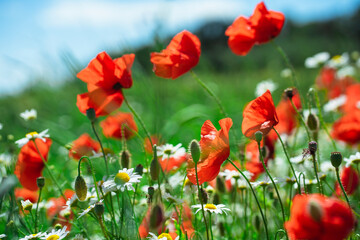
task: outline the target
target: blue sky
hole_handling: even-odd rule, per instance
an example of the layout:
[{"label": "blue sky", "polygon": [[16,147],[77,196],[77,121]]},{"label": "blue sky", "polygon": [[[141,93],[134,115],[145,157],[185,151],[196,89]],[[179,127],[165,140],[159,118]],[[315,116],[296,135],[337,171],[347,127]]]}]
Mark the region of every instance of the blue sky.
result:
[{"label": "blue sky", "polygon": [[[46,0],[33,1],[21,0],[14,0],[10,1],[0,1],[0,95],[15,93],[29,84],[35,84],[34,79],[41,79],[49,84],[56,85],[65,77],[71,73],[65,67],[62,58],[65,53],[71,53],[83,66],[100,51],[120,50],[125,47],[134,47],[151,42],[155,30],[162,36],[172,35],[184,29],[193,30],[198,26],[208,20],[224,20],[231,21],[240,15],[250,15],[258,1],[246,0],[149,0],[118,1],[114,0]],[[284,12],[287,18],[291,19],[299,24],[330,19],[336,16],[352,15],[360,6],[360,0],[267,0],[266,4],[269,9]]]}]

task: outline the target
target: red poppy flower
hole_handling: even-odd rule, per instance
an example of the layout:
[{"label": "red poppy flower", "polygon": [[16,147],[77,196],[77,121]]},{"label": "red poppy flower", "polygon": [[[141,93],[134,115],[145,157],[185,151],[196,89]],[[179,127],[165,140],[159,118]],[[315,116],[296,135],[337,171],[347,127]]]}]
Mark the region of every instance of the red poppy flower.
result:
[{"label": "red poppy flower", "polygon": [[201,43],[197,36],[188,31],[184,30],[176,35],[171,41],[167,48],[158,53],[155,52],[151,53],[150,61],[153,63],[153,70],[158,77],[168,78],[175,79],[184,74],[196,66],[199,60],[201,52],[200,47]]},{"label": "red poppy flower", "polygon": [[113,116],[109,116],[99,124],[101,126],[103,130],[103,134],[108,138],[112,138],[121,139],[123,138],[122,133],[123,130],[125,140],[130,138],[133,137],[138,130],[137,126],[131,113],[126,113],[120,112]]},{"label": "red poppy flower", "polygon": [[240,55],[246,55],[251,49],[253,45],[265,43],[269,41],[279,35],[284,24],[285,18],[283,14],[279,12],[273,11],[268,11],[264,3],[262,2],[256,5],[256,7],[252,16],[248,19],[242,16],[238,17],[228,28],[224,34],[229,37],[228,42],[229,47],[235,54]]},{"label": "red poppy flower", "polygon": [[116,59],[112,60],[110,56],[105,52],[101,52],[92,60],[90,62],[88,66],[77,74],[78,78],[87,83],[88,92],[77,96],[77,105],[80,111],[85,114],[87,109],[92,108],[95,110],[97,116],[107,115],[121,106],[123,99],[122,88],[129,88],[132,86],[131,69],[135,56],[134,54],[128,54]]},{"label": "red poppy flower", "polygon": [[72,212],[71,213],[67,218],[63,216],[61,216],[60,212],[65,208],[67,199],[70,199],[75,193],[74,191],[70,189],[66,189],[64,192],[65,199],[61,196],[57,198],[49,198],[50,206],[47,210],[47,216],[49,220],[54,220],[55,217],[56,219],[53,223],[53,225],[60,224],[63,226],[67,226],[67,229],[70,230],[72,225],[71,222],[74,216]]},{"label": "red poppy flower", "polygon": [[[224,170],[235,171],[237,172],[237,170],[231,163],[227,163],[224,167]],[[231,190],[233,186],[232,181],[232,179],[229,179],[225,181],[225,185],[227,190],[229,191]],[[241,169],[241,166],[239,162],[237,161],[233,161],[234,164],[240,169]]]},{"label": "red poppy flower", "polygon": [[24,200],[28,200],[32,202],[32,203],[36,203],[38,199],[38,191],[32,191],[25,188],[16,188],[14,192],[16,198],[22,198]]},{"label": "red poppy flower", "polygon": [[187,155],[185,152],[184,154],[171,156],[170,158],[163,158],[159,157],[158,160],[163,171],[167,173],[171,171],[172,170],[178,169],[187,159]]},{"label": "red poppy flower", "polygon": [[355,144],[359,142],[360,140],[360,110],[356,110],[349,113],[348,113],[342,117],[334,123],[332,133],[332,137],[337,140],[343,141],[349,144]]},{"label": "red poppy flower", "polygon": [[351,77],[347,76],[334,82],[334,83],[329,90],[327,94],[327,95],[329,99],[333,99],[339,97],[343,94],[346,94],[346,91],[349,86],[353,85],[356,81]]},{"label": "red poppy flower", "polygon": [[264,94],[249,103],[244,110],[243,113],[242,131],[245,136],[252,139],[255,139],[255,133],[260,130],[264,136],[272,129],[272,127],[278,124],[278,118],[273,101],[271,94],[268,89]]},{"label": "red poppy flower", "polygon": [[[42,175],[42,171],[44,167],[44,164],[37,150],[33,141],[29,141],[27,144],[22,147],[18,156],[18,160],[16,164],[15,170],[15,174],[18,178],[22,186],[27,189],[34,191],[38,189],[36,182],[36,179]],[[50,139],[46,139],[46,143],[40,139],[35,139],[37,147],[45,160],[47,160],[48,153],[52,142]]]},{"label": "red poppy flower", "polygon": [[355,110],[355,111],[359,109],[358,104],[360,107],[360,84],[354,84],[352,85],[347,87],[346,90],[346,101],[344,105],[343,104],[342,109],[345,113],[349,113]]},{"label": "red poppy flower", "polygon": [[151,215],[152,208],[150,205],[138,229],[139,233],[141,239],[145,239],[149,234],[150,231],[154,233],[160,234],[162,232],[163,228],[164,219],[161,219],[161,223],[160,221],[156,229],[150,229]]},{"label": "red poppy flower", "polygon": [[151,137],[151,143],[150,140],[147,138],[145,138],[144,143],[145,152],[149,154],[153,154],[153,146],[151,144],[152,141],[152,144],[159,146],[163,144],[164,143],[162,139],[161,140],[161,136],[154,135],[152,136]]},{"label": "red poppy flower", "polygon": [[343,240],[350,234],[355,224],[355,220],[351,210],[344,202],[334,198],[329,198],[319,194],[312,194],[308,195],[302,194],[304,195],[295,195],[291,209],[290,220],[285,223],[285,227],[291,240],[301,240],[305,239],[312,240]]},{"label": "red poppy flower", "polygon": [[[279,103],[276,108],[276,111],[278,118],[279,123],[277,124],[275,128],[281,136],[282,133],[283,134],[290,135],[298,124],[297,117],[297,113],[291,103],[288,97],[284,97]],[[296,108],[301,110],[301,103],[300,99],[299,94],[296,93],[293,97],[292,99]]]},{"label": "red poppy flower", "polygon": [[[348,195],[352,195],[357,189],[359,185],[359,176],[356,170],[351,167],[346,167],[342,169],[340,177],[341,182],[345,190]],[[336,189],[336,194],[339,196],[343,194],[341,188],[337,182],[335,187]]]},{"label": "red poppy flower", "polygon": [[[210,181],[216,178],[219,173],[222,163],[228,158],[230,153],[229,140],[229,131],[233,123],[231,118],[220,119],[219,123],[222,130],[217,131],[217,130],[211,122],[210,120],[205,121],[201,129],[201,139],[199,143],[201,150],[201,154],[200,159],[197,165],[197,172],[198,176],[199,184]],[[197,185],[195,169],[195,165],[190,155],[188,161],[187,177],[193,184]]]},{"label": "red poppy flower", "polygon": [[323,67],[320,72],[319,76],[316,79],[316,85],[321,89],[330,89],[333,85],[335,81],[337,81],[336,69],[329,67]]},{"label": "red poppy flower", "polygon": [[75,159],[79,160],[82,156],[89,156],[93,154],[93,151],[98,152],[100,148],[100,144],[96,141],[91,138],[87,133],[84,133],[77,139],[72,143],[72,147],[69,151],[69,157]]}]

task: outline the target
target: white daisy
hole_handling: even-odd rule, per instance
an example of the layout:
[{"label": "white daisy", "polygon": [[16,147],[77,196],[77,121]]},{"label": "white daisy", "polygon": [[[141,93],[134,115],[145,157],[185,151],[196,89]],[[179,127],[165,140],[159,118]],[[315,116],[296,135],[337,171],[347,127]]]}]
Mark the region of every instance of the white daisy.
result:
[{"label": "white daisy", "polygon": [[321,171],[326,173],[327,172],[331,172],[335,169],[334,168],[330,161],[325,161],[320,164],[320,169]]},{"label": "white daisy", "polygon": [[336,111],[337,109],[345,104],[347,98],[346,95],[340,95],[339,97],[332,99],[325,104],[324,106],[324,110],[325,112]]},{"label": "white daisy", "polygon": [[348,53],[344,53],[341,55],[337,55],[331,58],[327,63],[328,66],[334,68],[338,68],[347,65],[349,62],[349,55]]},{"label": "white daisy", "polygon": [[290,158],[290,162],[296,164],[300,164],[304,162],[305,158],[303,155],[297,155],[299,156],[292,157]]},{"label": "white daisy", "polygon": [[26,201],[21,200],[21,204],[23,209],[26,210],[32,210],[33,204],[30,200],[26,200]]},{"label": "white daisy", "polygon": [[[251,185],[255,187],[260,187],[258,186],[265,187],[269,185],[273,183],[272,182],[271,180],[267,175],[264,180],[257,181],[255,182],[251,182]],[[277,183],[280,181],[276,178],[273,178],[274,182]]]},{"label": "white daisy", "polygon": [[40,232],[36,234],[32,234],[25,236],[24,238],[18,239],[20,240],[24,240],[37,239],[43,236],[45,233]]},{"label": "white daisy", "polygon": [[179,240],[179,236],[178,236],[174,239],[173,239],[169,233],[163,233],[158,236],[157,237],[154,233],[150,232],[149,231],[149,235],[151,235],[151,237],[146,237],[151,240]]},{"label": "white daisy", "polygon": [[[224,171],[219,173],[219,175],[225,177],[225,181],[231,180],[231,185],[234,186],[237,181],[237,186],[240,190],[241,189],[247,188],[247,183],[243,177],[238,171],[234,170],[225,169]],[[247,177],[245,178],[249,179],[251,178],[253,174],[247,171],[243,171],[243,174]]]},{"label": "white daisy", "polygon": [[58,230],[52,229],[53,230],[49,233],[44,233],[44,234],[41,238],[41,239],[50,240],[60,240],[65,238],[69,233],[69,231],[66,231],[67,226],[62,227],[64,228]]},{"label": "white daisy", "polygon": [[[224,204],[220,204],[216,205],[208,203],[209,204],[204,204],[204,210],[209,212],[212,213],[220,214],[225,213],[227,216],[227,211],[231,211],[230,209],[226,208]],[[199,212],[201,209],[201,204],[196,204],[198,205],[192,205],[191,208],[197,209],[195,213],[195,214]]]},{"label": "white daisy", "polygon": [[255,92],[256,97],[258,97],[265,93],[268,89],[271,93],[272,92],[277,89],[277,84],[276,84],[270,79],[266,79],[268,80],[261,81],[261,82],[257,84]]},{"label": "white daisy", "polygon": [[25,138],[20,139],[15,142],[19,147],[21,147],[28,143],[30,140],[34,140],[34,139],[38,138],[45,142],[46,142],[46,139],[44,139],[51,136],[48,134],[48,130],[50,129],[47,129],[43,131],[39,133],[38,133],[34,131],[34,132],[27,133],[25,136]]},{"label": "white daisy", "polygon": [[119,190],[123,192],[126,190],[124,189],[136,191],[135,190],[132,184],[140,182],[141,176],[134,172],[134,168],[129,169],[125,168],[121,170],[113,177],[113,179],[105,181],[102,186],[106,189],[110,191],[115,191]]},{"label": "white daisy", "polygon": [[33,120],[37,118],[37,111],[34,109],[30,109],[32,110],[25,110],[25,112],[21,113],[20,114],[20,118],[21,116],[24,120],[28,121],[29,120]]},{"label": "white daisy", "polygon": [[177,198],[166,192],[163,194],[163,198],[167,200],[167,201],[176,205],[182,205],[184,202],[185,201],[179,198]]},{"label": "white daisy", "polygon": [[355,68],[351,66],[347,65],[341,68],[337,71],[337,76],[340,80],[341,79],[348,76],[354,76],[356,73]]},{"label": "white daisy", "polygon": [[3,128],[3,124],[0,123],[0,130],[4,129]]},{"label": "white daisy", "polygon": [[280,74],[281,77],[284,78],[290,78],[292,75],[292,71],[288,68],[286,68],[282,70]]},{"label": "white daisy", "polygon": [[[89,212],[94,208],[96,204],[93,204],[91,205],[87,208],[81,213],[79,214],[78,219],[85,215]],[[98,202],[102,202],[104,200],[102,199]]]},{"label": "white daisy", "polygon": [[0,234],[0,239],[2,239],[6,237],[6,235],[4,234]]},{"label": "white daisy", "polygon": [[357,154],[352,155],[351,154],[349,158],[344,158],[345,164],[346,162],[346,167],[349,167],[351,165],[355,165],[360,163],[360,152],[355,153]]},{"label": "white daisy", "polygon": [[163,160],[170,158],[175,158],[183,156],[186,154],[186,150],[184,147],[180,147],[183,145],[180,143],[175,146],[171,145],[173,144],[168,144],[162,145],[157,147],[157,155],[158,157],[162,157],[162,161]]},{"label": "white daisy", "polygon": [[310,68],[316,68],[320,66],[320,65],[324,63],[330,58],[330,54],[327,52],[320,52],[311,57],[306,58],[305,63],[305,67]]},{"label": "white daisy", "polygon": [[64,209],[63,209],[59,212],[60,216],[62,216],[66,218],[70,216],[71,214],[71,210],[70,206],[65,206]]}]

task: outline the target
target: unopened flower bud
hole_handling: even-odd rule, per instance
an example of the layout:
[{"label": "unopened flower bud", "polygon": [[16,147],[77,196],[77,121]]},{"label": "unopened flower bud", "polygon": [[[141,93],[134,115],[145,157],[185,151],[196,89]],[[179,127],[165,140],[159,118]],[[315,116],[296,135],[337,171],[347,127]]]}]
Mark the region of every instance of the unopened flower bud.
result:
[{"label": "unopened flower bud", "polygon": [[164,216],[162,208],[158,205],[155,205],[153,209],[151,210],[150,217],[150,228],[155,229],[156,229],[161,225],[164,220]]},{"label": "unopened flower bud", "polygon": [[199,143],[197,140],[192,140],[189,147],[192,158],[194,163],[197,164],[200,159],[201,151]]},{"label": "unopened flower bud", "polygon": [[84,201],[86,199],[87,193],[87,187],[86,183],[84,179],[81,175],[78,175],[75,181],[75,190],[77,197],[80,201]]},{"label": "unopened flower bud", "polygon": [[253,219],[253,225],[258,232],[260,231],[261,227],[261,221],[259,215],[255,215],[255,217]]},{"label": "unopened flower bud", "polygon": [[257,131],[256,133],[255,131],[255,138],[256,142],[260,143],[261,142],[263,137],[263,133],[261,131]]},{"label": "unopened flower bud", "polygon": [[341,152],[332,152],[330,158],[332,165],[336,168],[337,168],[341,165],[342,161],[342,156]]},{"label": "unopened flower bud", "polygon": [[101,217],[103,215],[104,211],[104,204],[101,202],[97,202],[95,205],[94,210],[95,214],[99,217]]},{"label": "unopened flower bud", "polygon": [[309,212],[311,217],[317,222],[320,222],[323,214],[323,211],[320,205],[317,201],[313,200],[311,200],[309,201],[308,210]]},{"label": "unopened flower bud", "polygon": [[223,193],[225,193],[225,184],[223,180],[223,178],[219,177],[217,177],[216,180],[216,190],[217,188],[218,192]]},{"label": "unopened flower bud", "polygon": [[292,88],[288,88],[284,90],[285,95],[290,99],[292,99],[294,95],[294,89]]},{"label": "unopened flower bud", "polygon": [[124,168],[129,168],[131,164],[130,165],[131,160],[131,156],[129,152],[130,151],[125,150],[121,152],[121,166]]},{"label": "unopened flower bud", "polygon": [[87,117],[90,121],[92,124],[96,119],[96,114],[94,109],[92,108],[90,108],[86,110],[86,115]]},{"label": "unopened flower bud", "polygon": [[59,230],[63,228],[63,226],[59,223],[55,225],[54,228],[55,230]]},{"label": "unopened flower bud", "polygon": [[314,155],[316,153],[317,149],[317,143],[315,141],[311,141],[311,143],[310,141],[308,145],[310,153],[310,154]]},{"label": "unopened flower bud", "polygon": [[319,127],[319,122],[318,118],[315,114],[311,113],[310,113],[307,118],[307,124],[308,128],[312,131],[318,131]]},{"label": "unopened flower bud", "polygon": [[154,159],[151,161],[150,168],[150,175],[152,180],[155,181],[158,179],[160,172],[160,165],[158,161],[156,160],[158,159]]},{"label": "unopened flower bud", "polygon": [[139,175],[142,176],[143,174],[143,170],[144,168],[142,164],[138,164],[135,168],[135,172]]},{"label": "unopened flower bud", "polygon": [[45,184],[45,178],[41,176],[39,177],[38,177],[36,181],[37,185],[39,188],[43,188]]}]

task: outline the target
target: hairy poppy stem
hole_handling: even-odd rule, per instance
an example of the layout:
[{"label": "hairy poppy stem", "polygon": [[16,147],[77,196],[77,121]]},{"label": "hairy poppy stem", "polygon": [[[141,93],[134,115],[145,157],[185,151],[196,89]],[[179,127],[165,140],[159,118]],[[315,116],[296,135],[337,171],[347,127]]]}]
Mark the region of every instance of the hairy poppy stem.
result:
[{"label": "hairy poppy stem", "polygon": [[[262,152],[261,151],[260,142],[258,142],[258,147],[260,159],[262,163],[263,167],[264,168],[272,183],[275,189],[280,205],[282,213],[283,223],[285,223],[285,214],[282,202],[281,197],[278,190],[275,182],[267,168],[264,161]],[[264,210],[265,214],[266,217],[266,210]],[[265,203],[264,201],[264,205],[265,207]]]},{"label": "hairy poppy stem", "polygon": [[41,187],[39,191],[39,196],[37,202],[37,204],[35,212],[35,232],[39,231],[37,230],[38,228],[37,229],[38,223],[38,209],[41,197],[42,189],[44,187]]},{"label": "hairy poppy stem", "polygon": [[267,223],[261,207],[260,203],[252,186],[250,182],[241,170],[229,159],[226,160],[231,163],[243,177],[246,181],[250,188],[252,192],[258,206],[260,213],[261,214],[265,229],[267,239],[269,240],[270,239],[269,236],[267,227]]},{"label": "hairy poppy stem", "polygon": [[310,140],[311,142],[311,137],[307,124],[306,124],[304,119],[296,107],[292,99],[290,98],[289,97],[292,106],[296,112],[300,119],[302,123],[303,124],[307,134],[309,142]]},{"label": "hairy poppy stem", "polygon": [[282,140],[280,135],[277,130],[273,127],[273,129],[276,133],[280,141],[284,151],[287,161],[288,159],[288,163],[289,163],[294,176],[295,180],[299,187],[298,190],[299,194],[301,195],[300,183],[299,182],[294,169],[289,157],[289,156],[284,143]]},{"label": "hairy poppy stem", "polygon": [[313,165],[315,173],[316,178],[318,183],[317,183],[319,190],[321,194],[324,194],[323,188],[319,178],[318,175],[317,167],[316,158],[315,154],[311,154],[313,159]]},{"label": "hairy poppy stem", "polygon": [[349,208],[351,208],[349,199],[348,198],[347,194],[344,188],[340,178],[339,172],[339,168],[337,167],[336,169],[335,167],[337,179],[340,186],[345,197],[348,204]]},{"label": "hairy poppy stem", "polygon": [[203,203],[203,199],[201,195],[200,187],[198,177],[197,166],[197,162],[195,162],[195,169],[197,185],[198,193],[198,197],[200,201],[201,205],[202,213],[206,230],[207,239],[210,240],[209,236],[209,232],[207,223],[206,219],[205,214]]},{"label": "hairy poppy stem", "polygon": [[103,156],[105,163],[106,169],[106,173],[109,177],[108,161],[107,160],[106,154],[103,147],[102,143],[96,131],[95,126],[93,120],[91,123],[92,129],[100,145],[103,155]]}]

